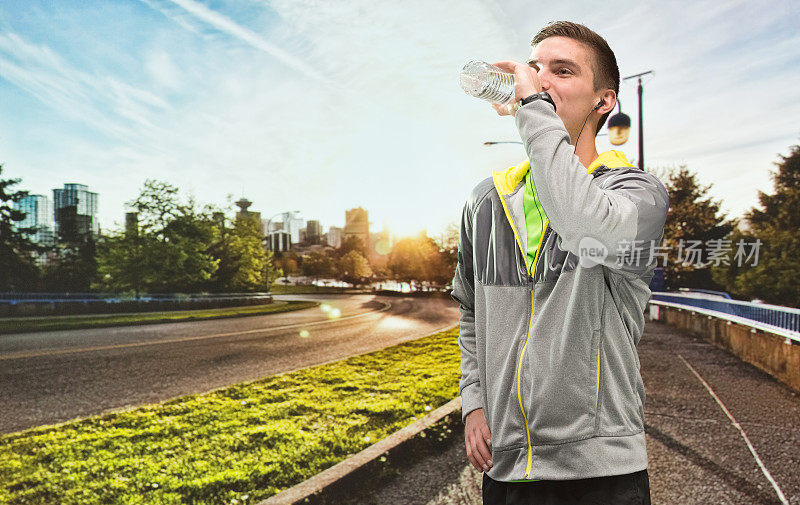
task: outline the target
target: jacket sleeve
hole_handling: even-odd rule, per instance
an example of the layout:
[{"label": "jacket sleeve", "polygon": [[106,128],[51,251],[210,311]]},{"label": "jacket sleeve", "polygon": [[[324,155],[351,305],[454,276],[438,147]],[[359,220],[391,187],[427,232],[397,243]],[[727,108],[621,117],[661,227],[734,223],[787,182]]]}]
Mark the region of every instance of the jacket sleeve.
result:
[{"label": "jacket sleeve", "polygon": [[462,420],[466,421],[466,416],[475,409],[483,408],[482,400],[483,396],[481,387],[476,347],[474,293],[474,276],[473,265],[472,232],[473,214],[470,204],[471,197],[465,204],[463,209],[459,237],[457,261],[451,297],[460,304],[459,335],[458,340],[461,357],[461,377],[459,385],[460,394],[462,398]]},{"label": "jacket sleeve", "polygon": [[655,266],[654,255],[663,235],[663,229],[669,206],[669,197],[664,184],[654,175],[635,168],[616,170],[599,185],[592,182],[593,177],[581,163],[562,120],[547,101],[537,100],[525,105],[517,111],[515,120],[531,164],[532,175],[537,194],[551,226],[559,236],[559,247],[578,256],[582,262],[589,261],[589,265],[602,264],[626,277],[639,277]]}]

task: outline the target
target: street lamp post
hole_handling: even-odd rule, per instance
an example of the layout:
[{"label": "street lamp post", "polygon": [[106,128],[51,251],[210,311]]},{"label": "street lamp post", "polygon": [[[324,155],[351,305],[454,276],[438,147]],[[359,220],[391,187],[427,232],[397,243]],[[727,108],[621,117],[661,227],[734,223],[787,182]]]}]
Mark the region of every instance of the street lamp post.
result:
[{"label": "street lamp post", "polygon": [[655,73],[651,70],[625,77],[622,80],[637,78],[638,80],[637,92],[638,96],[638,110],[639,116],[638,120],[639,132],[639,168],[644,172],[644,154],[643,131],[643,95],[642,76]]},{"label": "street lamp post", "polygon": [[639,115],[638,119],[639,137],[639,166],[640,170],[644,171],[644,156],[643,133],[643,99],[642,101],[643,87],[641,81],[641,77],[639,77],[637,89],[638,101],[638,111]]}]

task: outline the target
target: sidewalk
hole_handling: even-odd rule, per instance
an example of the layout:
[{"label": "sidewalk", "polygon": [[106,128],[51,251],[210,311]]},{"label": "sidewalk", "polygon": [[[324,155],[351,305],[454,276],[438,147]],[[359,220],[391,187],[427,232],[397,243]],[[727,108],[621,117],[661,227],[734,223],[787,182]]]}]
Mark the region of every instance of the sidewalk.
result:
[{"label": "sidewalk", "polygon": [[386,484],[363,502],[378,505],[400,504],[407,505],[482,505],[481,486],[483,473],[477,471],[467,460],[462,430],[454,431],[448,446],[439,450],[438,454],[433,454],[404,470],[404,473]]}]

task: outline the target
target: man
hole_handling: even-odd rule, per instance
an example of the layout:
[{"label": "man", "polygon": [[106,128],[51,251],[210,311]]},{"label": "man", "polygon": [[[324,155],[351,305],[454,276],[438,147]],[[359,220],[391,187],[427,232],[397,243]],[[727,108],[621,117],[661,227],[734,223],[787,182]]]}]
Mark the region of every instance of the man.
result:
[{"label": "man", "polygon": [[644,312],[655,265],[654,249],[661,241],[668,208],[668,192],[658,178],[631,165],[620,151],[597,152],[594,138],[616,104],[620,78],[615,56],[602,37],[581,24],[555,21],[535,35],[529,64],[507,61],[494,64],[515,75],[515,99],[510,106],[493,105],[499,115],[514,115],[529,160],[493,174],[475,186],[464,206],[452,296],[460,305],[461,394],[467,456],[476,468],[483,471],[483,504],[650,504],[643,413],[645,395],[636,348],[644,328]]}]

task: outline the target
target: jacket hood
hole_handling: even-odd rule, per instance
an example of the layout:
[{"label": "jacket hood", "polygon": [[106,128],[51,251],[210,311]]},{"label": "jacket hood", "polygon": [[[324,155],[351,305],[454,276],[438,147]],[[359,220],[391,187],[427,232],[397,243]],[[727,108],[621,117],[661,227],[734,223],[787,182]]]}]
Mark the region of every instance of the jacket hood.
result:
[{"label": "jacket hood", "polygon": [[[501,196],[511,193],[524,178],[530,168],[530,160],[527,158],[517,165],[503,170],[492,172],[492,177],[495,185]],[[612,169],[616,168],[633,166],[627,159],[622,151],[614,150],[609,150],[599,154],[586,170],[590,174],[597,168],[602,165]]]}]

